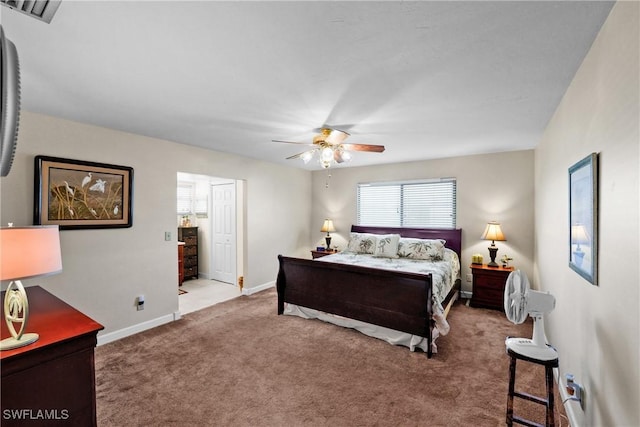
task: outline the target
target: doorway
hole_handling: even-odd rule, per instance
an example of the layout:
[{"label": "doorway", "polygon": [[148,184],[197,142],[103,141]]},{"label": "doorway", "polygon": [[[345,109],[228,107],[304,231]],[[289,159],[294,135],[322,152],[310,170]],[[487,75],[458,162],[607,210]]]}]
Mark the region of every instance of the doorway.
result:
[{"label": "doorway", "polygon": [[[234,294],[239,297],[241,291],[236,278],[242,276],[243,242],[242,236],[243,218],[243,181],[225,178],[178,172],[177,176],[178,192],[178,226],[184,216],[185,204],[191,207],[187,215],[191,220],[191,224],[198,227],[198,276],[196,280],[186,280],[180,288],[187,291],[179,296],[180,312],[191,312],[189,298],[194,299],[199,308],[212,305],[227,299]],[[192,198],[192,202],[185,202],[185,192]]]}]

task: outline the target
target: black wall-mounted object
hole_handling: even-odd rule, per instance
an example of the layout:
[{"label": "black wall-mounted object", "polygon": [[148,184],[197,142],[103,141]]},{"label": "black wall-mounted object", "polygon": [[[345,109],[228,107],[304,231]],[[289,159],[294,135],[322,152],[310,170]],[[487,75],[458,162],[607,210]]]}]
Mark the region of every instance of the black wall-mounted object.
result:
[{"label": "black wall-mounted object", "polygon": [[0,25],[0,54],[1,62],[0,67],[1,71],[0,84],[1,99],[0,124],[0,176],[7,176],[11,168],[15,152],[17,141],[20,110],[20,80],[19,65],[17,51],[14,44],[10,40],[5,37],[3,28]]}]

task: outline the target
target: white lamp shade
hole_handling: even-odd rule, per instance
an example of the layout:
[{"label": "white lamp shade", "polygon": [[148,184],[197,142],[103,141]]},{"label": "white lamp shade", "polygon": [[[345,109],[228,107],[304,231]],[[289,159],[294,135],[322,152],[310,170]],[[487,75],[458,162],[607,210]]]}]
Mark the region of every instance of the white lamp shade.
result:
[{"label": "white lamp shade", "polygon": [[335,229],[332,220],[326,218],[321,229],[321,232],[335,232]]},{"label": "white lamp shade", "polygon": [[481,239],[485,240],[500,241],[507,241],[502,231],[499,223],[495,222],[489,222],[486,227],[482,235]]},{"label": "white lamp shade", "polygon": [[571,236],[572,244],[585,244],[590,242],[590,238],[588,236],[585,226],[580,224],[572,226],[572,231]]},{"label": "white lamp shade", "polygon": [[31,278],[44,275],[56,274],[62,271],[62,266],[59,233],[59,226],[19,227],[0,227],[0,280],[18,280]]},{"label": "white lamp shade", "polygon": [[334,153],[333,149],[329,146],[326,146],[321,149],[321,160],[324,162],[328,162],[330,163],[333,159]]}]

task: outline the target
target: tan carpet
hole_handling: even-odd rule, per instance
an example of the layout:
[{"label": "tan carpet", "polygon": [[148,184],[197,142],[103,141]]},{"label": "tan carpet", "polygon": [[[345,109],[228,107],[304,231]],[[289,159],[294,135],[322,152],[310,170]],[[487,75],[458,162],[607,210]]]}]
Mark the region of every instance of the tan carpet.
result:
[{"label": "tan carpet", "polygon": [[[245,296],[187,315],[184,319],[96,348],[96,365],[98,425],[103,426],[360,426],[504,426],[508,384],[508,358],[503,347],[506,335],[530,337],[531,324],[514,326],[500,312],[473,308],[457,303],[449,315],[451,333],[438,339],[439,353],[429,360],[425,354],[394,346],[354,331],[316,321],[276,315],[276,291],[272,289],[249,296]],[[544,396],[544,369],[519,361],[516,389]],[[517,402],[515,412],[540,422],[544,421],[544,409],[538,405]]]}]

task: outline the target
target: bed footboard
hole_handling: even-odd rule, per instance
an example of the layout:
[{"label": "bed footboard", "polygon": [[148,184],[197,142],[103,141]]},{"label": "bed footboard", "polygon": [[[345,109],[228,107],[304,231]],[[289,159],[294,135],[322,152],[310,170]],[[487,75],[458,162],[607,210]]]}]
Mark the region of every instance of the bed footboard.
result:
[{"label": "bed footboard", "polygon": [[285,302],[334,314],[427,338],[428,342],[428,357],[432,356],[431,350],[433,325],[431,320],[432,308],[432,276],[376,269],[344,264],[320,262],[304,259],[286,257],[279,255],[279,271],[276,284],[278,296],[278,314],[283,314]]}]

